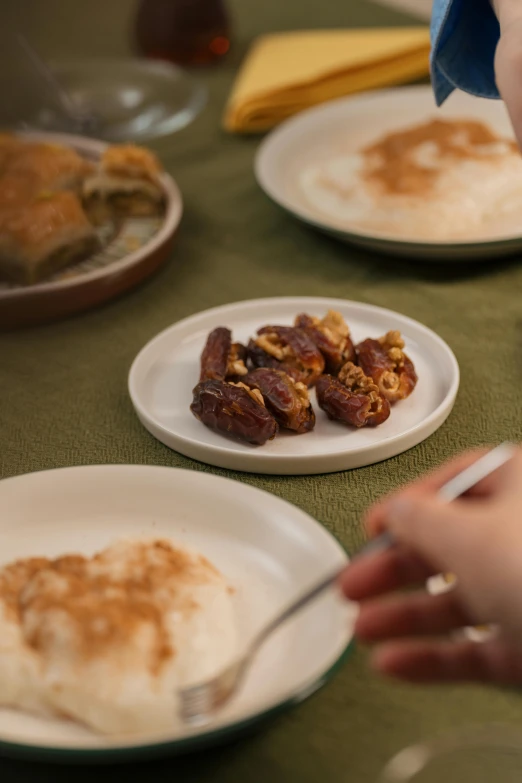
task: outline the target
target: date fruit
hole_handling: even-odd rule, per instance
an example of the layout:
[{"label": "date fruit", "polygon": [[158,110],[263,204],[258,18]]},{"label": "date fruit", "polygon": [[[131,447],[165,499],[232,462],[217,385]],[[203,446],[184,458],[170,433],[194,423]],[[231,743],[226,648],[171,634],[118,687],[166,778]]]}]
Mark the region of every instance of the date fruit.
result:
[{"label": "date fruit", "polygon": [[224,380],[227,374],[228,362],[232,344],[232,337],[231,332],[228,328],[222,327],[218,327],[209,334],[207,341],[201,356],[201,361],[200,382],[208,380]]},{"label": "date fruit", "polygon": [[230,329],[223,327],[216,327],[209,335],[201,357],[200,382],[207,380],[224,380],[230,378],[238,378],[248,373],[245,363],[247,352],[245,347],[239,343],[232,343],[232,335]]},{"label": "date fruit", "polygon": [[211,429],[235,439],[255,445],[263,445],[269,440],[273,439],[278,431],[278,424],[274,418],[259,400],[255,393],[244,387],[220,380],[207,380],[198,384],[193,392],[193,401],[191,405],[191,411],[198,420]]},{"label": "date fruit", "polygon": [[311,431],[315,425],[315,415],[310,402],[307,387],[303,384],[295,381],[283,371],[269,368],[259,368],[249,373],[242,381],[251,388],[257,389],[262,395],[267,408],[272,414],[280,426],[300,434]]},{"label": "date fruit", "polygon": [[313,386],[324,370],[325,364],[322,354],[314,343],[304,330],[295,327],[281,326],[266,326],[259,330],[257,338],[251,341],[248,348],[249,360],[254,367],[267,367],[285,372],[297,382],[303,383],[308,387]]},{"label": "date fruit", "polygon": [[404,342],[399,331],[390,331],[385,336],[378,339],[367,339],[356,346],[357,362],[367,376],[371,377],[378,386],[382,395],[392,403],[407,398],[415,388],[417,381],[417,377],[413,363],[404,352]]},{"label": "date fruit", "polygon": [[296,317],[295,326],[304,330],[321,352],[325,360],[325,370],[327,374],[337,375],[342,366],[347,362],[355,360],[355,351],[349,328],[341,314],[332,310],[322,319],[305,314],[301,314]]},{"label": "date fruit", "polygon": [[324,375],[319,378],[316,387],[318,403],[330,419],[339,421],[358,428],[366,426],[377,426],[385,421],[390,415],[390,405],[387,399],[381,395],[377,386],[373,383],[372,379],[367,377],[360,368],[349,362],[341,370],[337,378],[330,375]]}]

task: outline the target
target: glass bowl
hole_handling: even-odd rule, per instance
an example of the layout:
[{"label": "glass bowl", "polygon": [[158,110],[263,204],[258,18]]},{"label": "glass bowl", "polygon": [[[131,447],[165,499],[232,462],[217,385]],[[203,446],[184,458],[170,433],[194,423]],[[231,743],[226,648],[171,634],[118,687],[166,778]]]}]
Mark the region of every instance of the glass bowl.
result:
[{"label": "glass bowl", "polygon": [[402,750],[388,763],[378,783],[518,783],[522,778],[522,731],[514,726],[494,724],[457,730],[446,735]]},{"label": "glass bowl", "polygon": [[50,107],[41,108],[25,123],[32,128],[47,131],[76,133],[114,142],[134,141],[141,142],[176,132],[190,124],[206,105],[207,91],[201,84],[177,66],[165,62],[137,59],[97,59],[52,64],[52,70],[57,80],[69,95],[82,119],[77,122],[64,116]]}]

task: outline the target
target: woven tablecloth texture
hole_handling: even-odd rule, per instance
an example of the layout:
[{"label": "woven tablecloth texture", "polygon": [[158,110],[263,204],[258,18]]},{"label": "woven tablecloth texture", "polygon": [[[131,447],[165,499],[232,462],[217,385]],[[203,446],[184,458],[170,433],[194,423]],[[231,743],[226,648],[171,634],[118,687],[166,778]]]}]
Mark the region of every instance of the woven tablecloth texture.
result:
[{"label": "woven tablecloth texture", "polygon": [[[230,3],[235,22],[235,48],[227,64],[200,74],[210,87],[209,107],[190,129],[153,144],[168,171],[175,176],[184,194],[186,212],[172,259],[155,278],[129,295],[101,309],[58,324],[0,336],[0,477],[70,465],[105,463],[157,464],[227,475],[285,498],[317,518],[352,551],[364,541],[361,514],[376,497],[415,477],[466,447],[522,437],[520,390],[522,382],[522,268],[518,260],[475,267],[437,267],[374,256],[329,239],[296,222],[268,200],[255,183],[252,164],[258,141],[225,135],[220,126],[221,113],[241,57],[255,34],[284,29],[408,23],[408,18],[364,0],[236,0]],[[135,354],[154,335],[177,320],[210,307],[249,298],[279,295],[316,295],[348,298],[391,308],[419,320],[436,331],[454,349],[463,375],[455,410],[441,429],[423,444],[396,458],[364,469],[323,476],[282,478],[230,473],[190,461],[159,444],[138,424],[127,393],[127,374]],[[385,681],[368,672],[366,652],[357,649],[337,678],[317,696],[243,742],[193,757],[132,767],[126,773],[136,779],[146,776],[162,781],[281,783],[371,782],[392,753],[421,738],[463,723],[486,721],[522,722],[522,701],[516,693],[478,688],[410,688]],[[49,58],[126,54],[134,3],[129,0],[46,0],[45,4],[3,0],[0,17],[6,25],[23,19],[31,39]],[[1,783],[33,781],[84,782],[96,775],[100,783],[111,780],[109,769],[75,771],[0,760]]]}]

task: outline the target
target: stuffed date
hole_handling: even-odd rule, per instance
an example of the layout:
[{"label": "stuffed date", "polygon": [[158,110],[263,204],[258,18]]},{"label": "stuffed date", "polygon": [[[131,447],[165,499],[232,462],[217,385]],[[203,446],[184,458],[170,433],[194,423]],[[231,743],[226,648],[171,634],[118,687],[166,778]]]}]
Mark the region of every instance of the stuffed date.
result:
[{"label": "stuffed date", "polygon": [[237,378],[248,373],[245,363],[246,355],[246,348],[239,343],[232,343],[232,335],[230,330],[224,327],[216,327],[209,335],[201,357],[200,382],[208,380],[224,380],[228,378]]},{"label": "stuffed date", "polygon": [[318,404],[331,420],[339,421],[358,428],[366,426],[377,426],[385,421],[390,416],[390,405],[387,399],[381,395],[379,389],[372,379],[367,377],[360,367],[348,362],[341,370],[337,378],[330,375],[324,375],[320,377],[316,385],[316,389]]},{"label": "stuffed date", "polygon": [[251,388],[256,389],[261,393],[267,408],[281,427],[288,429],[300,434],[311,431],[315,425],[315,415],[311,405],[307,387],[302,383],[296,382],[287,374],[279,370],[268,368],[258,368],[247,375],[244,379],[244,383]]},{"label": "stuffed date", "polygon": [[371,377],[378,386],[382,395],[392,403],[407,398],[415,388],[417,381],[417,377],[413,363],[404,352],[404,341],[399,331],[389,331],[386,335],[378,339],[367,339],[360,343],[356,347],[357,362],[367,376]]},{"label": "stuffed date", "polygon": [[348,326],[340,313],[330,310],[324,318],[320,319],[303,313],[296,317],[295,326],[304,330],[318,348],[325,360],[325,372],[336,376],[346,362],[355,360],[355,351]]},{"label": "stuffed date", "polygon": [[304,330],[293,327],[283,326],[266,326],[259,330],[256,339],[250,341],[248,348],[248,356],[251,364],[255,367],[267,367],[285,372],[297,382],[303,383],[308,387],[313,386],[324,370],[325,364],[322,354],[314,343]]},{"label": "stuffed date", "polygon": [[263,445],[269,440],[274,438],[278,430],[277,422],[264,405],[262,396],[255,390],[251,390],[241,384],[237,385],[220,380],[207,380],[198,384],[194,390],[191,410],[195,417],[210,429],[235,439],[255,445]]}]

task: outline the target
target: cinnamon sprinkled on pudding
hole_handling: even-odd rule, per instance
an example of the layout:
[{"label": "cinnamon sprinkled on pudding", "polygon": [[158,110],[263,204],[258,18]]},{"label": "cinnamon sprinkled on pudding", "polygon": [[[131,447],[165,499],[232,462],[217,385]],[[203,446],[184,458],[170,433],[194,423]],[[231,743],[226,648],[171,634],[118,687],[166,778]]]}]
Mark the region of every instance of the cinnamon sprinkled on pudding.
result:
[{"label": "cinnamon sprinkled on pudding", "polygon": [[312,206],[341,229],[385,234],[411,240],[442,240],[463,239],[469,241],[488,239],[518,230],[522,208],[522,158],[513,139],[501,137],[488,125],[476,120],[463,118],[451,120],[436,118],[417,125],[404,127],[387,134],[359,150],[343,151],[342,137],[338,141],[336,154],[304,169],[301,176],[301,186],[305,196]]},{"label": "cinnamon sprinkled on pudding", "polygon": [[[120,541],[91,558],[71,554],[56,559],[36,558],[14,562],[0,571],[0,704],[48,711],[73,717],[104,733],[170,728],[175,718],[177,690],[185,683],[209,676],[231,661],[236,649],[235,627],[229,586],[212,564],[198,554],[173,546],[168,540]],[[5,644],[11,636],[15,644]]]},{"label": "cinnamon sprinkled on pudding", "polygon": [[503,150],[498,150],[499,138],[485,125],[477,121],[467,120],[450,121],[435,119],[420,125],[387,135],[377,143],[364,149],[365,167],[364,178],[389,194],[425,195],[432,192],[435,184],[445,167],[455,165],[458,161],[473,160],[494,160],[501,153],[519,153],[515,142],[500,142],[503,146]]}]

